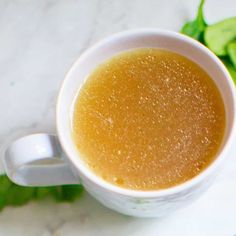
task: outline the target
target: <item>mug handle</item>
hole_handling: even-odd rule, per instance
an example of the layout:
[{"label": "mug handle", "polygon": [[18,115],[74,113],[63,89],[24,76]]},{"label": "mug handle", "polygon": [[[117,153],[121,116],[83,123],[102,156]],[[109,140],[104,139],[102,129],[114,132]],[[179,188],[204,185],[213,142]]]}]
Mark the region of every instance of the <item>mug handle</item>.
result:
[{"label": "mug handle", "polygon": [[3,159],[3,165],[7,175],[12,181],[19,185],[28,186],[51,186],[56,185],[75,184],[79,184],[78,177],[76,178],[68,164],[65,161],[63,157],[64,155],[59,142],[55,135],[40,133],[26,136],[16,140],[11,144],[8,147],[5,152]]}]

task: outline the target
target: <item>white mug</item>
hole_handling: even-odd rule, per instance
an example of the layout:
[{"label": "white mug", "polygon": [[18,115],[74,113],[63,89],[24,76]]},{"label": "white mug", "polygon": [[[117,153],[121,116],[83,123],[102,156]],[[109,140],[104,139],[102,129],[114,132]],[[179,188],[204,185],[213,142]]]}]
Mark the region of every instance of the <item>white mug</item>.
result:
[{"label": "white mug", "polygon": [[[209,50],[198,42],[186,36],[173,32],[155,29],[138,29],[119,33],[104,40],[98,43],[83,53],[68,72],[61,87],[58,98],[56,112],[57,136],[46,134],[35,134],[20,138],[12,143],[6,150],[3,162],[7,174],[11,180],[20,185],[31,186],[43,186],[67,184],[77,184],[81,183],[90,194],[107,207],[124,214],[141,217],[157,217],[169,213],[178,208],[185,206],[202,194],[208,187],[218,172],[220,168],[232,151],[233,145],[236,145],[236,124],[235,119],[236,102],[234,85],[227,70],[219,59]],[[134,48],[144,48],[142,47],[161,48],[166,49],[181,54],[195,62],[203,68],[210,76],[214,80],[222,95],[226,111],[226,128],[224,140],[221,148],[214,162],[197,176],[190,180],[177,186],[162,190],[148,191],[139,191],[122,188],[107,182],[98,176],[85,166],[78,153],[72,139],[71,122],[73,103],[76,95],[89,74],[96,66],[105,60],[120,52]]]}]

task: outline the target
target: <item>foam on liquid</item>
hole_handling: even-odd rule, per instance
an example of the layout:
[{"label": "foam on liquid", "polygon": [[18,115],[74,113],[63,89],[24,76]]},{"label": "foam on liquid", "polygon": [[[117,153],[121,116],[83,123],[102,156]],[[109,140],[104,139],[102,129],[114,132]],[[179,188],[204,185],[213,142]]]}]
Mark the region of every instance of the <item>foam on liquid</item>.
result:
[{"label": "foam on liquid", "polygon": [[139,190],[155,190],[167,188],[177,185],[194,177],[207,167],[214,159],[220,147],[223,138],[225,126],[225,113],[223,101],[217,88],[206,72],[193,62],[183,56],[164,50],[150,49],[137,49],[119,54],[101,64],[92,72],[76,98],[72,120],[72,131],[74,141],[84,161],[94,173],[111,183],[125,188]]}]

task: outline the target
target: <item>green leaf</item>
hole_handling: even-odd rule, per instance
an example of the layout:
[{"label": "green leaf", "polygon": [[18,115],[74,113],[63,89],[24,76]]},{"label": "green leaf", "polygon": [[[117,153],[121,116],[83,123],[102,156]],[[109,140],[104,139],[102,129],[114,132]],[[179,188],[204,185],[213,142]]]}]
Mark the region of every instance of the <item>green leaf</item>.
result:
[{"label": "green leaf", "polygon": [[7,205],[19,206],[25,204],[31,200],[33,198],[35,189],[31,187],[23,187],[13,184],[8,190],[5,196],[5,200]]},{"label": "green leaf", "polygon": [[222,60],[229,72],[235,84],[236,84],[236,71],[232,64],[231,64],[229,60],[225,59],[223,60]]},{"label": "green leaf", "polygon": [[204,0],[201,0],[200,4],[198,8],[198,11],[196,19],[192,21],[188,22],[182,27],[181,32],[182,33],[187,35],[201,42],[204,42],[203,37],[204,31],[207,25],[204,19],[203,12]]},{"label": "green leaf", "polygon": [[73,201],[82,194],[83,190],[83,189],[82,185],[64,185],[66,186],[62,186],[63,197],[65,201],[73,202],[71,201]]},{"label": "green leaf", "polygon": [[50,191],[49,187],[39,187],[35,189],[35,197],[37,200],[42,199],[49,195],[50,193]]},{"label": "green leaf", "polygon": [[[186,23],[181,30],[181,32],[194,38],[201,42],[205,42],[206,46],[210,48],[215,54],[221,57],[220,59],[222,60],[229,72],[236,85],[236,17],[233,17],[212,25],[208,26],[206,24],[203,15],[203,9],[204,1],[202,0],[199,5],[197,18],[193,21]],[[203,38],[204,35],[204,40]]]},{"label": "green leaf", "polygon": [[1,175],[0,178],[0,210],[4,208],[6,204],[6,194],[9,188],[11,187],[12,183],[5,175]]},{"label": "green leaf", "polygon": [[228,54],[231,61],[234,67],[235,70],[236,68],[236,40],[235,40],[231,42],[230,42],[227,47]]},{"label": "green leaf", "polygon": [[206,44],[216,55],[221,56],[226,56],[227,54],[227,46],[232,40],[236,39],[236,17],[232,17],[207,27],[205,32],[204,37]]},{"label": "green leaf", "polygon": [[56,186],[54,187],[50,187],[50,192],[52,197],[57,201],[63,201],[62,187],[60,186]]},{"label": "green leaf", "polygon": [[59,186],[51,187],[50,190],[55,200],[60,201],[67,201],[71,202],[73,201],[80,196],[83,190],[83,187],[80,185],[65,185],[63,186]]},{"label": "green leaf", "polygon": [[13,184],[6,175],[0,175],[0,195],[4,195],[11,186]]},{"label": "green leaf", "polygon": [[0,195],[0,210],[2,210],[6,204],[5,197],[6,196]]},{"label": "green leaf", "polygon": [[46,197],[51,197],[57,201],[61,202],[64,201],[71,202],[79,198],[84,188],[80,185],[66,185],[51,187],[27,187],[19,186],[10,181],[8,177],[5,175],[0,175],[0,210],[7,206],[20,206],[25,204],[32,200],[40,200]]}]

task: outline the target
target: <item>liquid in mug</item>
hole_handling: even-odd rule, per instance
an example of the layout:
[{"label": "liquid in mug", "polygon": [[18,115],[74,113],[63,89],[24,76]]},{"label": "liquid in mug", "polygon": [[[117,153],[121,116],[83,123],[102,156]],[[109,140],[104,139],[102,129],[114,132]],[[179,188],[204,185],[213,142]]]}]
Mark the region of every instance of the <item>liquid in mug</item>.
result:
[{"label": "liquid in mug", "polygon": [[113,184],[128,189],[149,191],[169,188],[185,182],[202,172],[209,164],[213,162],[220,148],[223,139],[225,128],[225,111],[221,94],[213,81],[205,71],[195,63],[183,56],[170,51],[152,48],[143,48],[123,52],[107,60],[101,64],[91,73],[75,99],[72,121],[72,133],[74,142],[83,161],[96,175]]}]

